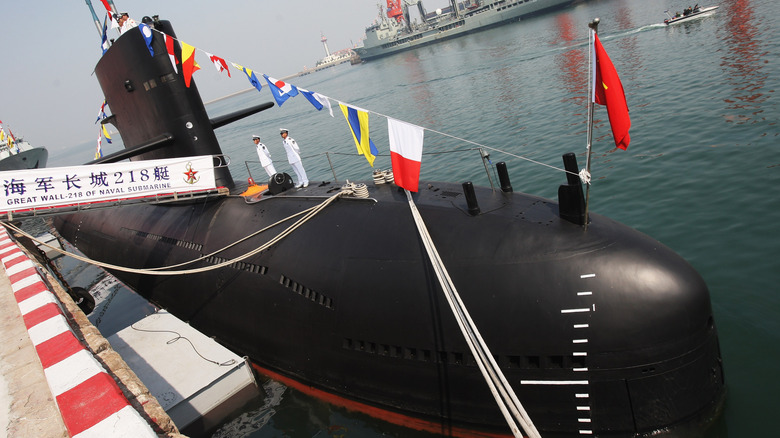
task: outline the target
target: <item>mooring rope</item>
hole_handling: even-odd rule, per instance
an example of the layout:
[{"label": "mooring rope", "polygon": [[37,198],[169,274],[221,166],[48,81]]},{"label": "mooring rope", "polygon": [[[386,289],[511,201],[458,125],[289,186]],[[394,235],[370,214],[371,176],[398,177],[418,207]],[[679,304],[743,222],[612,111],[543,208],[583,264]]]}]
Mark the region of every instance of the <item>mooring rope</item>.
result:
[{"label": "mooring rope", "polygon": [[[437,250],[409,191],[405,190],[412,215],[435,272],[457,322],[485,380],[514,436],[518,438],[522,438],[524,434],[517,428],[518,423],[529,438],[540,438],[539,433],[497,364],[493,356],[476,327],[458,293]],[[348,195],[356,196],[355,189],[348,184],[340,191],[319,204],[282,219],[209,254],[190,261],[164,267],[137,269],[97,261],[50,245],[37,239],[17,226],[7,222],[0,222],[5,227],[57,252],[103,268],[146,275],[178,275],[199,273],[221,268],[243,260],[257,254],[279,242],[340,197]],[[263,245],[235,258],[210,266],[200,268],[180,270],[165,270],[187,265],[212,256],[298,216],[303,216]]]},{"label": "mooring rope", "polygon": [[411,211],[420,236],[451,309],[475,359],[492,393],[514,436],[518,438],[524,437],[515,423],[519,423],[525,433],[531,438],[540,438],[540,434],[536,428],[500,369],[470,316],[455,287],[441,259],[424,222],[415,204],[409,191],[405,190]]},{"label": "mooring rope", "polygon": [[[8,222],[2,222],[3,226],[32,240],[39,244],[80,261],[104,268],[125,272],[149,275],[167,276],[200,273],[224,267],[253,256],[269,248],[290,234],[333,202],[340,197],[353,194],[348,189],[336,193],[318,205],[294,214],[226,246],[209,254],[196,259],[174,265],[152,268],[131,268],[102,262],[78,255],[50,245],[37,239],[18,227]],[[205,259],[225,250],[280,224],[303,214],[303,216],[276,236],[261,246],[235,258],[214,265],[199,268],[180,270],[165,270],[187,265]]]}]

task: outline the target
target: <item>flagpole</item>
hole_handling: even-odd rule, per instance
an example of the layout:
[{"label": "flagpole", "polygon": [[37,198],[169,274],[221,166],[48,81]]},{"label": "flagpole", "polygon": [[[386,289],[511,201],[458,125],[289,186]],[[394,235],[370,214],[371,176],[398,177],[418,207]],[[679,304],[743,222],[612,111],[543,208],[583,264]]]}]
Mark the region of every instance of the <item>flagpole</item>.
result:
[{"label": "flagpole", "polygon": [[587,146],[586,170],[588,177],[586,184],[586,193],[584,217],[584,226],[587,231],[589,220],[588,212],[589,210],[590,178],[592,147],[593,121],[595,102],[595,59],[594,36],[597,32],[598,25],[600,21],[599,17],[595,19],[587,25],[591,30],[589,33],[589,91],[590,99],[588,105]]},{"label": "flagpole", "polygon": [[86,3],[90,11],[99,34],[102,38],[102,27],[98,18],[92,5],[91,0],[85,0]]}]

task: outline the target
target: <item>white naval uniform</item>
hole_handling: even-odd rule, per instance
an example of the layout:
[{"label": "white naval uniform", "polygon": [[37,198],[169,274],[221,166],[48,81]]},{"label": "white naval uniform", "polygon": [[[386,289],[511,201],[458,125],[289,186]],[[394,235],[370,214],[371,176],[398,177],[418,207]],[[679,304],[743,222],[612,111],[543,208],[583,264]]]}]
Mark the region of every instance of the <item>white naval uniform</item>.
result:
[{"label": "white naval uniform", "polygon": [[131,29],[135,27],[137,27],[137,25],[136,21],[131,18],[128,18],[119,30],[120,35],[124,34],[126,32]]},{"label": "white naval uniform", "polygon": [[273,165],[270,152],[266,146],[262,142],[258,142],[256,146],[257,153],[262,167],[264,168],[270,179],[276,172],[276,171]]},{"label": "white naval uniform", "polygon": [[301,186],[307,186],[309,182],[305,171],[302,165],[299,148],[295,140],[288,136],[283,141],[283,145],[286,151],[288,160],[293,169],[296,174],[298,181],[296,185]]}]

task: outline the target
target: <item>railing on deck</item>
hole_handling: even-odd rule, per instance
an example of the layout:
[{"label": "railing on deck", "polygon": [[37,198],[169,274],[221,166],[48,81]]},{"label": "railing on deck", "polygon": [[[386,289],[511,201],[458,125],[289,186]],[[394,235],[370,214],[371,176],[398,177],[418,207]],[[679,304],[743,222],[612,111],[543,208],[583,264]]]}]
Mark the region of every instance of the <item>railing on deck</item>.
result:
[{"label": "railing on deck", "polygon": [[[480,147],[458,149],[449,151],[439,152],[423,153],[423,156],[431,156],[465,152],[478,151],[486,174],[491,187],[495,191],[494,179],[498,180],[495,169],[490,160],[490,154],[484,149]],[[304,163],[324,156],[327,160],[328,166],[333,176],[334,182],[339,182],[339,178],[336,170],[336,166],[332,157],[337,156],[344,156],[362,158],[360,155],[353,153],[331,152],[326,152],[303,157]],[[252,173],[252,167],[256,170],[260,167],[260,172],[264,172],[259,161],[253,160],[244,161],[249,177],[256,182],[257,180]],[[389,154],[381,154],[376,157],[389,157]],[[422,162],[426,162],[425,157]]]}]

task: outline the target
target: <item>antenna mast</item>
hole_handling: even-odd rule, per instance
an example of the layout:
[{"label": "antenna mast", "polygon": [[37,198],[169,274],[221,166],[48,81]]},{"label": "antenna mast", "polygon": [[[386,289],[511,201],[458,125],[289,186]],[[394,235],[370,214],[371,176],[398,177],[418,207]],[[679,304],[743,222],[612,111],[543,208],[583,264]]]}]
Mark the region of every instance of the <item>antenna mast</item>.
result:
[{"label": "antenna mast", "polygon": [[[102,26],[100,21],[93,7],[91,0],[85,0],[85,4],[86,3],[90,11],[99,34],[102,38]],[[100,0],[104,4],[112,9],[106,11],[110,14],[115,14],[117,10],[113,0]]]}]

